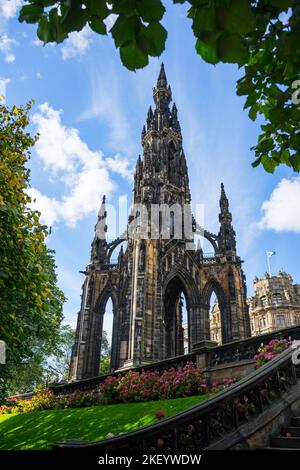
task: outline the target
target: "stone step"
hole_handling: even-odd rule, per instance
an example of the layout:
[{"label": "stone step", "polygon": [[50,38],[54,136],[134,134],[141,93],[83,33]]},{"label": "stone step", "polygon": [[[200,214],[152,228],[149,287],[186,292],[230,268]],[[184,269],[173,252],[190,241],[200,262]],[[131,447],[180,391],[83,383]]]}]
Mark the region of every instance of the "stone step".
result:
[{"label": "stone step", "polygon": [[300,427],[300,417],[293,417],[291,421],[291,426]]},{"label": "stone step", "polygon": [[299,449],[300,451],[300,437],[274,437],[270,439],[270,445],[271,447],[282,448]]},{"label": "stone step", "polygon": [[290,426],[286,428],[285,428],[281,434],[281,436],[286,437],[300,437],[300,428],[298,427]]}]

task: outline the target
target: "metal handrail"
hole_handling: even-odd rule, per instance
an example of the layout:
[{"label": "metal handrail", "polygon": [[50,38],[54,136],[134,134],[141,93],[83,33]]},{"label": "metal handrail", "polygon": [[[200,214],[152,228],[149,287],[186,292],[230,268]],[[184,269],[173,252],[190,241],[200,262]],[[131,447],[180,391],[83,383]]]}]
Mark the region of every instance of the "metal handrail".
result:
[{"label": "metal handrail", "polygon": [[[162,447],[162,443],[166,443],[167,448],[173,450],[184,448],[188,445],[185,440],[189,435],[189,445],[194,439],[198,448],[204,448],[222,437],[227,433],[236,430],[238,426],[246,421],[248,412],[256,415],[262,412],[264,408],[273,404],[275,394],[275,399],[281,398],[283,391],[296,384],[296,374],[295,367],[291,360],[292,349],[290,348],[274,359],[238,382],[201,403],[190,408],[174,416],[137,430],[122,435],[96,442],[88,443],[78,443],[64,441],[56,443],[55,447],[61,449],[81,447],[88,448],[94,448],[98,451],[125,449],[130,451],[149,450],[157,450]],[[225,434],[219,430],[225,428]]]}]

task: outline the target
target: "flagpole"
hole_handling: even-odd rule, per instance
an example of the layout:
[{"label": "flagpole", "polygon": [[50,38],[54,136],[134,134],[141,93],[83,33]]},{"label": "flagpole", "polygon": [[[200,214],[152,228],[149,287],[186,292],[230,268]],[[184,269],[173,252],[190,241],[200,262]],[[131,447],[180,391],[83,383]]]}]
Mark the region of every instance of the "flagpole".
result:
[{"label": "flagpole", "polygon": [[270,257],[267,251],[266,253],[268,266],[269,274],[271,278],[271,274],[270,261]]}]

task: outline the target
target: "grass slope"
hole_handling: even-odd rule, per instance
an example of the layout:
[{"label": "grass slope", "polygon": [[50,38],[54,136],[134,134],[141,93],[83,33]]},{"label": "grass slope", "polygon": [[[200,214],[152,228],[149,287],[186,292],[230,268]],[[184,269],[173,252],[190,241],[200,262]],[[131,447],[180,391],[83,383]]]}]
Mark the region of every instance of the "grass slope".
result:
[{"label": "grass slope", "polygon": [[79,439],[93,441],[105,438],[109,432],[116,434],[133,430],[150,424],[157,421],[155,411],[163,410],[169,416],[176,414],[204,400],[206,396],[197,396],[184,398],[147,402],[97,406],[85,408],[45,411],[7,415],[0,415],[0,450],[50,449],[55,441],[66,439]]}]

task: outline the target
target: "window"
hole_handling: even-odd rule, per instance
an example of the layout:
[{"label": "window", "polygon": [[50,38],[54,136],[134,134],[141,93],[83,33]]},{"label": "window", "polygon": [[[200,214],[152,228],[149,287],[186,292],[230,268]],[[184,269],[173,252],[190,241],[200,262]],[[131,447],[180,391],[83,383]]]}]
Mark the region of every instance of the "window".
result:
[{"label": "window", "polygon": [[285,316],[283,315],[276,315],[276,323],[279,325],[285,325]]},{"label": "window", "polygon": [[265,317],[261,317],[260,320],[260,327],[262,328],[266,327],[266,321]]},{"label": "window", "polygon": [[261,304],[263,307],[267,305],[268,301],[267,303],[267,297],[266,296],[262,296],[260,300],[261,300]]},{"label": "window", "polygon": [[175,233],[175,216],[173,211],[171,211],[170,214],[170,237],[173,238]]},{"label": "window", "polygon": [[282,295],[279,293],[274,293],[272,296],[272,303],[275,305],[281,305],[282,303]]}]

